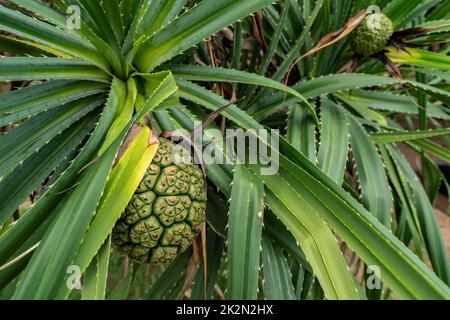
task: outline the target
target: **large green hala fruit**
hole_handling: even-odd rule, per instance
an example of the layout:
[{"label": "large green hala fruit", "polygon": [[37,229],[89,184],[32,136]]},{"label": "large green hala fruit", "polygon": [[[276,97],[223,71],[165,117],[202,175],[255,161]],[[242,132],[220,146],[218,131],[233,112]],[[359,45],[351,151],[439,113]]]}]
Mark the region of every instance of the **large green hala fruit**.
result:
[{"label": "large green hala fruit", "polygon": [[365,17],[361,23],[354,31],[351,40],[351,44],[354,52],[363,56],[367,57],[382,51],[391,37],[394,31],[392,21],[385,15],[381,13],[374,13],[376,14],[371,14]]},{"label": "large green hala fruit", "polygon": [[174,150],[175,144],[167,139],[159,138],[160,144],[152,163],[147,170],[135,193],[114,229],[113,234],[114,243],[124,249],[132,259],[144,262],[149,262],[156,264],[169,262],[189,247],[200,230],[205,218],[206,198],[206,192],[204,178],[201,170],[197,165],[184,163],[180,161],[174,161]]}]

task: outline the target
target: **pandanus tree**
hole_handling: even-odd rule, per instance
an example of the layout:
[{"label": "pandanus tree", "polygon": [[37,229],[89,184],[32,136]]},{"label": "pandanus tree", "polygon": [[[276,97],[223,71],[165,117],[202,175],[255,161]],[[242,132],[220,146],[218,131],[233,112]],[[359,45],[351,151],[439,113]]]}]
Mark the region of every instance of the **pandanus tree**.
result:
[{"label": "pandanus tree", "polygon": [[[449,144],[448,39],[449,1],[385,0],[372,1],[284,0],[161,1],[143,0],[56,0],[52,1],[8,0],[0,4],[0,81],[10,84],[11,90],[0,95],[0,124],[4,132],[0,137],[0,291],[4,299],[58,299],[81,298],[210,298],[217,295],[231,299],[377,299],[391,296],[402,299],[450,299],[450,262],[433,207],[443,177],[431,155],[450,162]],[[174,190],[155,191],[155,172],[163,168],[165,140],[156,139],[156,132],[168,136],[179,128],[191,133],[200,122],[211,129],[269,130],[279,143],[257,137],[277,159],[277,171],[262,175],[263,163],[209,163],[160,174]],[[339,71],[354,55],[348,36],[367,14],[359,12],[376,3],[398,34],[407,29],[415,35],[380,53],[402,72],[402,77],[392,78],[376,60],[366,57],[344,74]],[[131,267],[115,286],[106,286],[123,261],[122,250],[111,244],[112,236],[133,258],[144,261]],[[423,184],[396,145],[401,142],[421,156]],[[352,265],[349,256],[362,263],[365,277],[374,269],[382,284],[373,289]],[[156,210],[157,200],[143,197],[143,185],[151,195],[172,197]],[[181,218],[163,210],[180,204]],[[218,141],[206,129],[202,137],[206,144]],[[191,195],[190,189],[202,190],[204,177],[207,183],[206,194]],[[71,285],[76,274],[82,277],[82,287]],[[172,247],[155,255],[149,247]],[[231,159],[234,150],[215,149]],[[154,214],[139,211],[145,204]],[[171,228],[174,219],[184,227]],[[195,200],[203,207],[192,211]],[[441,144],[434,143],[433,137],[441,137]]]}]

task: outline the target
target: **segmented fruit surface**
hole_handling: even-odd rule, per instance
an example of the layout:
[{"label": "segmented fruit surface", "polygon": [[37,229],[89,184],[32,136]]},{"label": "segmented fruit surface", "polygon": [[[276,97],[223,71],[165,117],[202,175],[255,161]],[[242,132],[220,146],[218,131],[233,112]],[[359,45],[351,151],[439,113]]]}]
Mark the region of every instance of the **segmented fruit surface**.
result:
[{"label": "segmented fruit surface", "polygon": [[156,154],[151,164],[124,212],[114,228],[113,235],[114,243],[124,249],[131,258],[143,262],[149,262],[156,264],[169,262],[189,247],[200,230],[205,217],[206,193],[204,179],[201,169],[196,165],[174,160],[187,156],[187,151],[181,148],[174,149],[176,145],[167,139],[159,138],[160,144]]},{"label": "segmented fruit surface", "polygon": [[390,19],[385,15],[381,13],[375,13],[365,17],[361,23],[353,32],[351,40],[351,44],[354,52],[363,56],[367,57],[382,51],[391,37],[394,31],[393,25]]}]

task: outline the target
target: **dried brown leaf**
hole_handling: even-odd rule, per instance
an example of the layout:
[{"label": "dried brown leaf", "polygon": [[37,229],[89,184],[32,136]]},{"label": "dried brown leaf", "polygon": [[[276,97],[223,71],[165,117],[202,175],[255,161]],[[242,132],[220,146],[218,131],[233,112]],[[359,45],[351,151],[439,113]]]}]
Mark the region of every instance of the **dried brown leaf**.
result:
[{"label": "dried brown leaf", "polygon": [[326,35],[321,39],[319,41],[315,47],[297,59],[293,64],[290,69],[286,78],[286,85],[287,83],[293,68],[303,59],[318,52],[319,51],[339,41],[345,37],[349,34],[360,24],[367,14],[366,10],[361,11],[354,17],[349,20],[344,27],[337,31],[330,33]]}]

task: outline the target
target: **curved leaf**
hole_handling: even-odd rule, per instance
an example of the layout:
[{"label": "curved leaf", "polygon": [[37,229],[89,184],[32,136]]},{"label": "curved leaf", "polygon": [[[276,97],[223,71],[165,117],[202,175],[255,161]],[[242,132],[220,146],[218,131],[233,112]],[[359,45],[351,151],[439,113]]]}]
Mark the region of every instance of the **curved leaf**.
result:
[{"label": "curved leaf", "polygon": [[96,82],[82,81],[52,81],[36,85],[19,90],[4,93],[0,95],[0,126],[49,110],[53,108],[58,107],[75,100],[100,93],[106,92],[107,88],[104,84]]},{"label": "curved leaf", "polygon": [[372,143],[368,134],[358,122],[352,116],[348,116],[350,124],[349,128],[351,140],[352,154],[356,164],[357,173],[362,195],[362,203],[386,228],[391,229],[391,215],[393,204],[393,197],[387,179],[383,163],[374,144]]},{"label": "curved leaf", "polygon": [[244,166],[236,165],[234,175],[230,203],[228,227],[227,248],[228,281],[227,286],[227,298],[234,300],[255,300],[257,296],[259,272],[261,239],[263,218],[263,183],[256,177]]},{"label": "curved leaf", "polygon": [[342,185],[344,177],[349,147],[349,132],[347,120],[345,114],[339,109],[340,107],[328,99],[324,98],[322,99],[321,116],[321,134],[320,145],[318,155],[318,163],[325,174],[338,184]]},{"label": "curved leaf", "polygon": [[141,72],[149,72],[162,63],[195,45],[205,38],[238,20],[259,9],[271,3],[273,0],[255,0],[251,1],[229,0],[221,1],[204,1],[176,19],[144,43],[139,50],[134,60],[136,65]]},{"label": "curved leaf", "polygon": [[262,248],[264,283],[264,294],[266,299],[273,300],[295,300],[295,293],[292,281],[292,277],[287,260],[280,248],[270,240],[267,236],[263,236]]},{"label": "curved leaf", "polygon": [[307,101],[303,95],[287,86],[278,82],[265,77],[241,71],[229,69],[197,66],[175,66],[170,68],[175,76],[188,80],[226,82],[235,82],[256,85],[275,89],[287,93],[303,102],[309,108],[316,125],[319,125],[319,121],[316,114],[314,107]]},{"label": "curved leaf", "polygon": [[0,57],[0,81],[38,80],[65,79],[70,79],[91,80],[103,82],[109,82],[110,78],[107,74],[91,64],[81,60],[74,59],[52,58],[48,58]]},{"label": "curved leaf", "polygon": [[13,33],[63,51],[70,54],[83,58],[91,62],[105,70],[109,70],[109,66],[101,54],[97,50],[97,49],[87,42],[75,37],[69,33],[45,23],[24,15],[16,11],[10,10],[5,7],[0,5],[0,29]]}]

